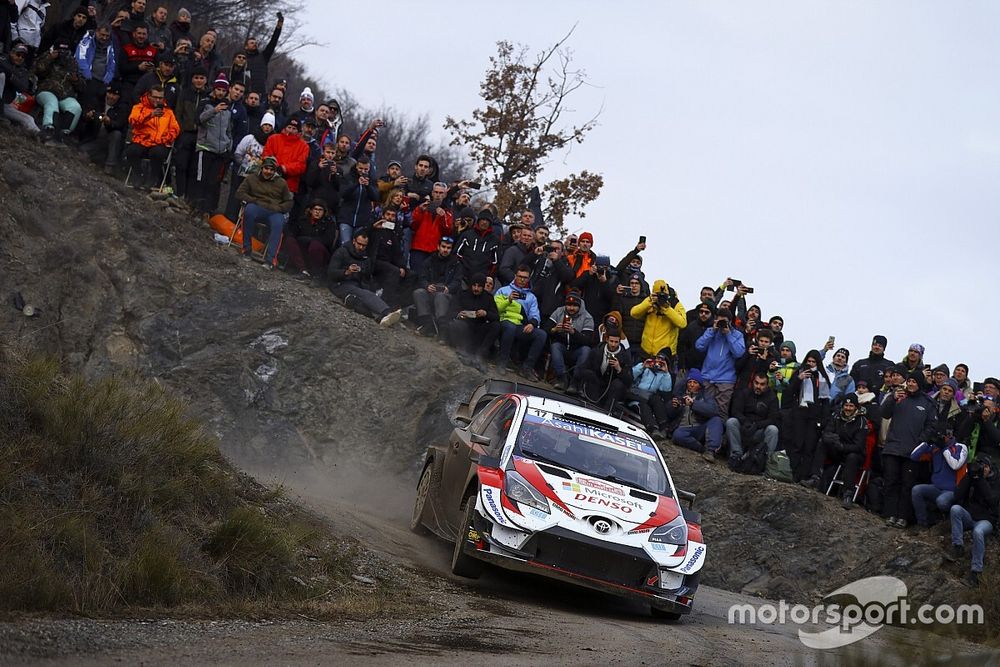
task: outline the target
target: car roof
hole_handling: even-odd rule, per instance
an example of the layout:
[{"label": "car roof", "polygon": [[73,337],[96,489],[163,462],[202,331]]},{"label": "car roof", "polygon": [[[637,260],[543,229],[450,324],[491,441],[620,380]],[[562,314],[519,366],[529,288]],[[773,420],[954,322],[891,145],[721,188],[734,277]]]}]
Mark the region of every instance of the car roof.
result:
[{"label": "car roof", "polygon": [[525,399],[529,408],[547,411],[561,415],[583,418],[590,422],[607,426],[611,430],[626,433],[647,440],[648,438],[642,430],[627,422],[604,413],[582,406],[577,403],[566,402],[547,397],[524,394],[518,394]]}]

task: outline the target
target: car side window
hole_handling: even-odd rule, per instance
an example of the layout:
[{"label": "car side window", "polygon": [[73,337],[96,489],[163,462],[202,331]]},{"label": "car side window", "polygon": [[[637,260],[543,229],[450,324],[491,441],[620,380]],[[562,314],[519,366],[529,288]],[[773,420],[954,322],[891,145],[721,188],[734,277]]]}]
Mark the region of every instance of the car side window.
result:
[{"label": "car side window", "polygon": [[493,454],[499,452],[512,426],[517,410],[517,403],[513,400],[507,400],[505,404],[499,407],[496,411],[494,416],[481,434],[491,439],[491,444],[487,451]]},{"label": "car side window", "polygon": [[507,399],[501,396],[496,398],[489,404],[481,410],[471,423],[469,429],[473,433],[481,435],[489,420],[496,410],[498,405]]}]

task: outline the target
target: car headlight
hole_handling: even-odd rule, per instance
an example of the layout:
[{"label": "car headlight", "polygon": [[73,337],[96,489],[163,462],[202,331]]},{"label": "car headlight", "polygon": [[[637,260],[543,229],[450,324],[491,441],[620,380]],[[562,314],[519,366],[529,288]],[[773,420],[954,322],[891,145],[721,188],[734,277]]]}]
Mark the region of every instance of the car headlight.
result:
[{"label": "car headlight", "polygon": [[517,502],[539,510],[549,514],[549,508],[548,501],[519,474],[515,471],[511,470],[506,472],[505,487],[505,492],[510,499]]},{"label": "car headlight", "polygon": [[681,514],[672,521],[654,530],[649,537],[649,541],[666,544],[683,545],[687,543],[688,536],[687,525]]}]

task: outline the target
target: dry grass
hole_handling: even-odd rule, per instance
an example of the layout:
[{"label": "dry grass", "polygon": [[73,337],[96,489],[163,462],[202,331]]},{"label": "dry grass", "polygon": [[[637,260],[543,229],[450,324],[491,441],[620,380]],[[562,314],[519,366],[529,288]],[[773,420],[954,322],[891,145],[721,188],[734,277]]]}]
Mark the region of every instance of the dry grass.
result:
[{"label": "dry grass", "polygon": [[285,613],[329,618],[341,614],[366,618],[392,606],[380,586],[358,594],[350,574],[356,570],[356,553],[330,537],[324,525],[288,504],[280,490],[266,490],[231,469],[220,454],[216,442],[187,416],[185,407],[156,386],[134,376],[114,376],[93,383],[63,373],[55,361],[0,348],[0,527],[0,612],[66,612],[90,615],[112,615],[152,609],[169,610],[188,615],[258,616]]}]

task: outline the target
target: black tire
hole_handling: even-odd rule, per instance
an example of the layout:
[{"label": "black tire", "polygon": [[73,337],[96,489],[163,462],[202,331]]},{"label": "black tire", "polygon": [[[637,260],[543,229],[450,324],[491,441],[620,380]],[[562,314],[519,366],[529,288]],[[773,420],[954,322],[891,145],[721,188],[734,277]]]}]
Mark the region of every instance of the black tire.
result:
[{"label": "black tire", "polygon": [[426,515],[432,489],[434,488],[434,472],[436,467],[433,461],[424,467],[417,485],[413,510],[410,522],[410,529],[415,533],[421,535],[429,535],[430,531],[424,522]]},{"label": "black tire", "polygon": [[654,618],[670,622],[679,622],[684,614],[676,612],[671,612],[660,609],[656,607],[651,607],[651,613]]},{"label": "black tire", "polygon": [[464,517],[455,540],[451,568],[452,573],[458,576],[473,579],[478,579],[482,572],[484,563],[464,552],[464,546],[468,539],[468,534],[473,525],[476,501],[476,496],[472,495],[466,499]]}]

